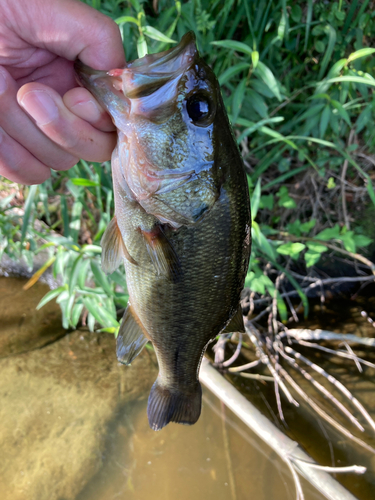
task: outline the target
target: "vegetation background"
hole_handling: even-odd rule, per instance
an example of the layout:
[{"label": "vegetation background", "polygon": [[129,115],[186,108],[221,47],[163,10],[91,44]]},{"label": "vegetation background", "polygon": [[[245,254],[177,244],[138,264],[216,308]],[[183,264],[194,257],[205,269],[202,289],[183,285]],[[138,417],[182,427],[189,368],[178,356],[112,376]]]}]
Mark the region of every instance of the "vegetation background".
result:
[{"label": "vegetation background", "polygon": [[[373,184],[375,180],[375,2],[371,0],[330,2],[309,0],[305,2],[286,0],[191,0],[183,2],[171,0],[87,0],[86,2],[114,19],[121,31],[128,60],[170,48],[190,29],[195,32],[200,53],[211,66],[219,78],[225,103],[244,160],[252,199],[253,235],[253,253],[245,285],[248,291],[246,300],[251,313],[261,306],[266,313],[276,304],[281,321],[295,320],[299,311],[308,314],[308,296],[319,287],[350,280],[365,285],[374,281],[375,197]],[[126,281],[123,268],[106,277],[100,267],[100,239],[114,212],[110,164],[89,164],[81,160],[73,169],[57,174],[40,186],[22,187],[1,178],[0,213],[0,259],[3,253],[15,260],[23,259],[31,269],[37,254],[42,254],[44,263],[26,286],[30,287],[49,267],[61,284],[45,296],[38,307],[54,299],[61,305],[64,328],[75,327],[80,321],[94,329],[116,333],[119,326],[118,320],[127,302]],[[300,309],[289,300],[294,295],[300,298]]]}]

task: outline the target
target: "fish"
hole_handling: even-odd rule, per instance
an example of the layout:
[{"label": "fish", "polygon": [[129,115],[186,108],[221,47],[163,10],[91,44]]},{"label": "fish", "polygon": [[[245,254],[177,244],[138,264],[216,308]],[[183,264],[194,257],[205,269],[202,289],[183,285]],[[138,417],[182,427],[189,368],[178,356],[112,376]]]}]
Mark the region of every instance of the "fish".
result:
[{"label": "fish", "polygon": [[119,361],[129,365],[149,341],[153,343],[160,371],[150,391],[147,410],[150,427],[159,431],[170,422],[192,425],[197,422],[201,412],[202,391],[199,379],[199,368],[206,348],[219,334],[245,331],[239,298],[248,268],[251,246],[251,223],[248,187],[243,162],[223,103],[219,84],[212,70],[198,54],[194,32],[183,35],[179,44],[170,50],[145,56],[116,69],[105,71],[95,70],[76,60],[75,70],[79,84],[86,87],[109,113],[117,129],[118,141],[111,158],[115,208],[115,213],[102,238],[102,270],[111,274],[124,262],[129,299],[117,338],[116,350]]}]

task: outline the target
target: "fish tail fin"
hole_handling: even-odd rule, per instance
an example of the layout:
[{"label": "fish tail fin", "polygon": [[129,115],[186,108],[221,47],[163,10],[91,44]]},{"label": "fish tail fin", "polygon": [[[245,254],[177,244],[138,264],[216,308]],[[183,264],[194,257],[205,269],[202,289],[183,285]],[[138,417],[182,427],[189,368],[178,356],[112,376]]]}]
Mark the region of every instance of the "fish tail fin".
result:
[{"label": "fish tail fin", "polygon": [[157,379],[151,390],[148,401],[148,418],[150,427],[156,431],[160,430],[170,422],[174,422],[189,425],[195,424],[201,414],[201,408],[202,390],[199,381],[197,383],[195,392],[185,393],[172,391],[166,387],[160,386]]}]

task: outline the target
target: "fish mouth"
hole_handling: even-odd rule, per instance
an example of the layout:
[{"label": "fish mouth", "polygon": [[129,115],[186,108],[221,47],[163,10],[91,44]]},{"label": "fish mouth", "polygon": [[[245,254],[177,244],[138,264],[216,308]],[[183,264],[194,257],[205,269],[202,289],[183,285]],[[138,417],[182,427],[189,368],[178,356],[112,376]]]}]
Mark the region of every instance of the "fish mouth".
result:
[{"label": "fish mouth", "polygon": [[111,115],[113,119],[116,116],[125,116],[129,113],[130,105],[129,101],[124,95],[118,81],[106,71],[96,70],[84,64],[78,59],[74,63],[74,67],[76,78],[79,84],[89,90],[93,95],[107,110]]},{"label": "fish mouth", "polygon": [[123,101],[123,110],[129,110],[129,100],[142,98],[152,94],[169,82],[180,78],[194,63],[195,59],[198,55],[194,32],[188,32],[182,38],[179,44],[171,49],[160,53],[147,55],[141,58],[126,64],[124,68],[106,71],[96,70],[86,65],[77,59],[74,64],[75,73],[79,84],[87,88],[111,113],[115,102],[115,107],[119,108],[119,102]]}]

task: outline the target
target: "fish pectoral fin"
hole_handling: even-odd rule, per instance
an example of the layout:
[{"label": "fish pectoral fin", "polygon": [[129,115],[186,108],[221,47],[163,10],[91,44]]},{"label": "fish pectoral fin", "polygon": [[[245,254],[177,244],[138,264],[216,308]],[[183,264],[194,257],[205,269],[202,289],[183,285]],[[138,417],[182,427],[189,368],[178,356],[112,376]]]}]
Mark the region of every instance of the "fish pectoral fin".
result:
[{"label": "fish pectoral fin", "polygon": [[129,304],[124,314],[117,338],[116,349],[117,357],[120,362],[127,365],[131,363],[140,352],[148,341],[146,337],[139,321],[136,317],[130,305]]},{"label": "fish pectoral fin", "polygon": [[122,258],[125,257],[130,263],[137,264],[135,260],[130,255],[123,240],[121,232],[118,226],[116,216],[114,216],[104,233],[101,241],[102,251],[101,265],[104,272],[108,274],[114,272],[122,262]]},{"label": "fish pectoral fin", "polygon": [[166,276],[171,282],[178,282],[182,275],[182,268],[177,254],[171,243],[163,231],[159,224],[150,230],[140,230],[145,240],[147,250],[149,255],[158,275]]},{"label": "fish pectoral fin", "polygon": [[240,305],[238,306],[237,312],[233,315],[231,319],[227,325],[220,333],[221,334],[227,333],[238,332],[244,333],[245,331],[243,318],[242,309]]}]

